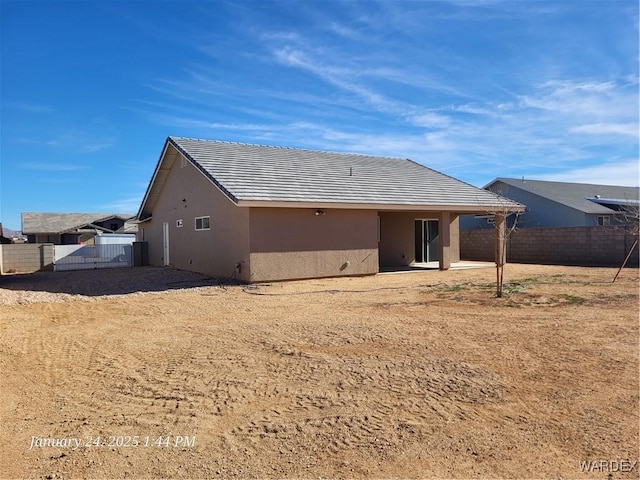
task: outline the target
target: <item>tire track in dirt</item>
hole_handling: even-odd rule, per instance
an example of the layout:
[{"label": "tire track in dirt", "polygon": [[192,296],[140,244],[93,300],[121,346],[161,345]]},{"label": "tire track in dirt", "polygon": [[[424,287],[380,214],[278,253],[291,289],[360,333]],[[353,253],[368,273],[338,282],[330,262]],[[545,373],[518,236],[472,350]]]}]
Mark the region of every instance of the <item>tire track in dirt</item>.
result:
[{"label": "tire track in dirt", "polygon": [[[316,332],[306,324],[289,332],[289,336],[273,334],[267,326],[246,331],[240,325],[223,328],[225,339],[240,339],[249,352],[235,353],[238,345],[183,328],[176,332],[171,342],[160,344],[132,328],[131,335],[105,349],[102,337],[124,326],[114,325],[78,336],[54,334],[33,336],[24,349],[38,352],[37,361],[42,364],[48,386],[62,388],[72,382],[82,385],[92,385],[92,389],[82,389],[72,398],[58,398],[61,407],[71,406],[88,416],[102,418],[103,424],[92,428],[120,425],[148,432],[197,428],[222,437],[238,448],[259,454],[266,440],[286,452],[294,452],[314,441],[323,448],[314,455],[323,459],[348,449],[381,451],[393,444],[424,435],[429,425],[437,421],[465,418],[476,413],[463,407],[465,403],[500,402],[502,394],[500,380],[487,372],[447,360],[429,359],[427,351],[423,358],[413,358],[387,347],[394,340],[360,323]],[[74,435],[83,428],[83,415],[59,423],[56,427],[60,434]],[[254,372],[251,376],[237,372]]]},{"label": "tire track in dirt", "polygon": [[[38,382],[46,386],[48,395],[57,406],[63,409],[67,406],[96,417],[131,417],[141,426],[171,428],[175,426],[193,425],[195,418],[219,417],[225,415],[234,404],[244,401],[250,391],[250,385],[224,374],[226,365],[233,369],[239,366],[252,368],[243,356],[212,354],[210,346],[203,348],[204,340],[195,341],[188,337],[166,346],[159,353],[157,343],[142,340],[136,335],[120,341],[116,348],[105,348],[110,331],[118,330],[119,325],[111,325],[106,332],[99,326],[89,334],[79,335],[67,329],[64,334],[57,333],[55,324],[77,323],[70,320],[51,321],[48,328],[35,328],[22,339],[21,355],[34,365]],[[70,385],[77,387],[90,384],[92,388],[79,388],[72,397],[67,394]],[[74,434],[72,428],[63,430]]]},{"label": "tire track in dirt", "polygon": [[[391,445],[427,434],[430,425],[437,422],[478,417],[477,410],[466,406],[505,402],[505,387],[498,376],[490,372],[448,359],[404,357],[403,352],[390,353],[384,347],[385,337],[365,328],[356,333],[316,332],[313,338],[306,332],[290,332],[287,340],[255,331],[244,340],[250,342],[257,358],[262,358],[269,377],[277,384],[257,390],[262,401],[252,404],[252,410],[262,412],[259,416],[249,416],[230,431],[232,441],[259,454],[265,440],[290,453],[303,450],[308,442],[321,443],[324,447],[314,454],[319,458],[327,458],[347,449],[365,449],[383,451]],[[388,353],[383,359],[372,351]],[[310,337],[315,341],[311,344],[307,343]],[[384,395],[379,395],[380,389],[384,389]]]},{"label": "tire track in dirt", "polygon": [[[127,368],[121,367],[110,373],[111,366],[109,358],[103,367],[97,361],[93,369],[103,375],[103,385],[116,409],[135,415],[136,421],[147,426],[163,426],[167,428],[191,426],[197,422],[210,421],[228,414],[238,404],[245,403],[251,391],[250,384],[229,376],[226,372],[225,364],[230,368],[236,368],[243,363],[243,357],[223,356],[214,356],[195,353],[206,350],[199,348],[197,342],[184,342],[164,351],[159,359],[157,353],[152,361],[149,360],[144,352],[119,357],[119,361],[127,364]],[[119,371],[127,371],[125,378],[118,378],[115,373]]]}]

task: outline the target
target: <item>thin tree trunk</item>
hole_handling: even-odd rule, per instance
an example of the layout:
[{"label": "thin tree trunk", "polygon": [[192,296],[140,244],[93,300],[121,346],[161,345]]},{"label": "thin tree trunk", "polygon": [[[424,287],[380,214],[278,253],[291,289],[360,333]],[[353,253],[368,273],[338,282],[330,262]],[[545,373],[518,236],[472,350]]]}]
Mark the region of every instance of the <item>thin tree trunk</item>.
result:
[{"label": "thin tree trunk", "polygon": [[505,226],[505,213],[496,213],[495,216],[496,241],[495,246],[496,275],[496,295],[498,298],[502,297],[503,291],[503,274],[505,259],[505,241],[506,237]]}]

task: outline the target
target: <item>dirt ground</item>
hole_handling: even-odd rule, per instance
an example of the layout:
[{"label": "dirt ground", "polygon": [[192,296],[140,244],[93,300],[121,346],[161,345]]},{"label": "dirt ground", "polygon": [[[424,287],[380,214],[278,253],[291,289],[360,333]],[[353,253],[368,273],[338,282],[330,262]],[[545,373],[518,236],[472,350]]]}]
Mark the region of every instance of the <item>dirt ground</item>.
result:
[{"label": "dirt ground", "polygon": [[639,270],[626,268],[614,284],[615,269],[506,265],[506,298],[493,297],[494,269],[410,272],[363,277],[287,282],[253,286],[222,285],[199,275],[165,269],[144,268],[9,276],[0,278],[0,355],[1,387],[0,478],[542,478],[639,478]]}]

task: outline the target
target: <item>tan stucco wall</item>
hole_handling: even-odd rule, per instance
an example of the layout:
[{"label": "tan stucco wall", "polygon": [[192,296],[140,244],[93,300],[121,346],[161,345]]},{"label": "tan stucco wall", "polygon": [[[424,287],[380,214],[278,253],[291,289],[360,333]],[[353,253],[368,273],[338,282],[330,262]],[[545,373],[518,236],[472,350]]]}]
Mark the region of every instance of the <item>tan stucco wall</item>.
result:
[{"label": "tan stucco wall", "polygon": [[324,209],[324,215],[315,215],[315,209],[261,208],[252,208],[250,215],[250,266],[251,270],[250,281],[264,281],[354,275],[374,274],[378,272],[377,233],[377,212],[366,210],[342,210]]},{"label": "tan stucco wall", "polygon": [[[152,220],[141,224],[137,239],[147,241],[149,246],[149,264],[163,266],[163,237],[162,224],[167,221],[169,225],[170,265],[176,268],[198,272],[213,276],[229,277],[233,275],[237,264],[242,263],[241,272],[234,277],[248,281],[249,267],[249,209],[236,206],[189,162],[182,168],[179,159],[174,163],[152,214]],[[195,231],[195,217],[210,216],[211,230]],[[183,219],[183,225],[180,229],[175,224],[178,219]]]},{"label": "tan stucco wall", "polygon": [[369,275],[378,273],[378,257],[376,249],[355,249],[353,250],[338,250],[294,252],[269,252],[251,253],[250,257],[251,269],[251,276],[250,281],[257,282],[343,276]]},{"label": "tan stucco wall", "polygon": [[[380,265],[385,267],[409,265],[415,262],[415,219],[424,219],[440,220],[440,212],[380,212],[380,242],[379,247]],[[457,215],[452,215],[450,236],[451,241],[450,254],[452,262],[458,262],[460,258],[459,249],[459,221]]]}]

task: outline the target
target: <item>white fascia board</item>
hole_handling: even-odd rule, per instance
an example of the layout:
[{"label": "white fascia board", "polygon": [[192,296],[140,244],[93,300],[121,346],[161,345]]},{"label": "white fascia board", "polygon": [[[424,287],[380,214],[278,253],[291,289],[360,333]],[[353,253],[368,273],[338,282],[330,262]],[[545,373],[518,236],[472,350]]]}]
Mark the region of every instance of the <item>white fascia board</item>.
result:
[{"label": "white fascia board", "polygon": [[161,169],[161,166],[164,161],[166,152],[169,145],[169,142],[167,138],[164,146],[150,182],[145,193],[145,194],[135,218],[139,219],[141,214],[143,210],[146,205],[148,198],[155,183],[158,174]]},{"label": "white fascia board", "polygon": [[483,206],[467,205],[425,205],[403,204],[382,204],[358,203],[305,202],[270,201],[262,200],[239,200],[237,204],[240,207],[284,208],[336,209],[355,209],[385,211],[425,211],[436,212],[445,211],[459,213],[484,213],[497,211],[520,212],[525,210],[525,205],[520,205],[509,207],[500,204]]}]

